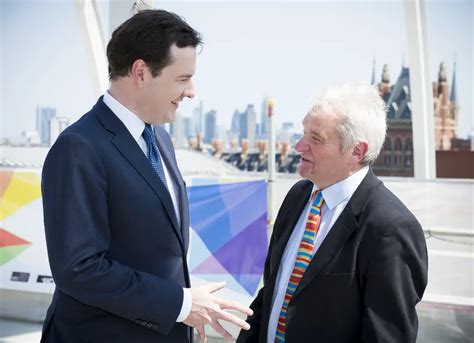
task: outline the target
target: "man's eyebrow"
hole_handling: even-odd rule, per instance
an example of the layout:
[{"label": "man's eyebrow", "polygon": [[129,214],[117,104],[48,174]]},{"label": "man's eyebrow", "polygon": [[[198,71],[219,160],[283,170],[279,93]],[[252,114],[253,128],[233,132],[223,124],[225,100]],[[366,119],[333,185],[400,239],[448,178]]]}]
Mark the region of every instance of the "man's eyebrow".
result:
[{"label": "man's eyebrow", "polygon": [[322,139],[326,139],[326,137],[321,133],[317,131],[311,130],[309,131],[311,136],[314,137],[320,138]]},{"label": "man's eyebrow", "polygon": [[322,136],[319,132],[320,131],[317,131],[310,129],[309,132],[311,135],[315,135]]},{"label": "man's eyebrow", "polygon": [[179,76],[177,77],[179,78],[190,78],[194,75],[192,74],[183,74]]}]

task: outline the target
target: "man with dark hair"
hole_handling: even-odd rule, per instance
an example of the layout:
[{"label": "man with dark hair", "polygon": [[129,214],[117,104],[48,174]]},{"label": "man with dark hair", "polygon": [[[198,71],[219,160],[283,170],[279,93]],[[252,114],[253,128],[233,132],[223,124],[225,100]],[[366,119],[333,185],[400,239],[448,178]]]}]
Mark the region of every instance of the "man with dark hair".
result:
[{"label": "man with dark hair", "polygon": [[212,294],[223,287],[225,283],[214,283],[191,289],[186,256],[189,244],[189,215],[185,184],[179,171],[171,141],[167,133],[158,125],[173,121],[180,102],[195,95],[192,82],[196,61],[196,47],[202,42],[199,34],[175,14],[160,10],[146,10],[135,15],[115,30],[107,48],[109,66],[110,88],[86,114],[62,133],[50,150],[43,167],[42,186],[45,229],[50,264],[56,288],[44,325],[42,342],[191,342],[193,326],[204,341],[205,335],[204,325],[208,324],[225,337],[230,338],[230,334],[219,324],[218,320],[229,321],[244,329],[250,328],[247,323],[226,310],[235,310],[251,315],[251,310],[236,303],[217,298]]},{"label": "man with dark hair", "polygon": [[294,343],[307,342],[330,343],[380,342],[415,343],[417,335],[418,324],[415,306],[422,298],[427,282],[428,261],[426,244],[421,226],[413,215],[396,196],[391,193],[373,173],[370,166],[376,159],[384,141],[386,132],[386,116],[383,102],[376,89],[368,85],[353,83],[325,89],[316,100],[303,121],[304,133],[295,147],[302,157],[297,171],[304,179],[295,184],[285,198],[276,219],[264,270],[264,285],[251,306],[255,313],[248,320],[252,328],[240,333],[237,343]]}]

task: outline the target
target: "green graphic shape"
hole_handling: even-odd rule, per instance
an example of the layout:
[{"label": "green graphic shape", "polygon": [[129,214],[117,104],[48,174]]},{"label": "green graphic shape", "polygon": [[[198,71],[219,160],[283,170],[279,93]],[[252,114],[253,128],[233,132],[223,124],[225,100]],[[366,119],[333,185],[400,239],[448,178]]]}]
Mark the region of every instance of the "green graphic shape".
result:
[{"label": "green graphic shape", "polygon": [[4,265],[5,264],[20,254],[27,249],[31,245],[17,245],[15,246],[10,246],[0,247],[0,266]]}]

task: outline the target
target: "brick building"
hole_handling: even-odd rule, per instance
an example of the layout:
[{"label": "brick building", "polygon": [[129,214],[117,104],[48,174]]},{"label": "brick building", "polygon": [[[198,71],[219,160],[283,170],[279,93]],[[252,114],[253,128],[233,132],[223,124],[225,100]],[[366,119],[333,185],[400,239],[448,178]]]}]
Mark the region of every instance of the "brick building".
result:
[{"label": "brick building", "polygon": [[[408,67],[403,66],[396,82],[392,85],[390,79],[390,72],[388,66],[384,64],[380,82],[377,85],[380,94],[387,106],[387,136],[379,157],[373,168],[377,175],[386,176],[414,176],[413,159],[413,144],[411,98]],[[445,64],[441,63],[437,81],[433,83],[433,100],[436,150],[451,150],[451,141],[457,137],[456,131],[458,118],[458,106],[456,102],[456,86],[454,69],[451,90],[447,78],[447,72]],[[375,84],[374,73],[372,77],[373,84]]]}]

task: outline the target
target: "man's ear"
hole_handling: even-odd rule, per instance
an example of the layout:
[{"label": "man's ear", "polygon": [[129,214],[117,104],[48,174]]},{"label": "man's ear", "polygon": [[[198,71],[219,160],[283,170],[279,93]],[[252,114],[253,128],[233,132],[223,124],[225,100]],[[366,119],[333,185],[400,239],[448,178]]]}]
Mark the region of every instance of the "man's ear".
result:
[{"label": "man's ear", "polygon": [[142,88],[145,78],[145,76],[148,71],[148,67],[146,63],[141,59],[136,59],[138,60],[135,60],[131,67],[131,72],[130,70],[131,77],[135,85],[136,85],[140,88]]},{"label": "man's ear", "polygon": [[364,159],[368,152],[368,143],[363,141],[364,142],[359,142],[354,148],[352,154],[352,155],[357,161],[359,163]]}]

